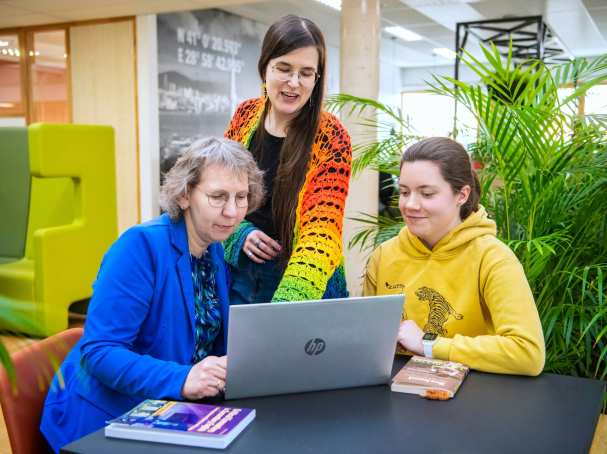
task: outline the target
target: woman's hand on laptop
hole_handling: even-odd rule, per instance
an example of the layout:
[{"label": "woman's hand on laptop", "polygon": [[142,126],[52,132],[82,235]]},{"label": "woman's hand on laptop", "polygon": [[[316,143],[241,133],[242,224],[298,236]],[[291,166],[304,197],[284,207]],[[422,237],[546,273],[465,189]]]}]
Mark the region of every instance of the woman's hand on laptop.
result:
[{"label": "woman's hand on laptop", "polygon": [[423,356],[424,352],[422,340],[424,333],[414,321],[410,320],[405,320],[400,324],[398,335],[398,341],[404,348],[410,352]]},{"label": "woman's hand on laptop", "polygon": [[182,396],[186,399],[191,400],[195,400],[216,395],[225,388],[226,373],[227,365],[227,357],[209,356],[192,366],[187,376],[182,389]]}]

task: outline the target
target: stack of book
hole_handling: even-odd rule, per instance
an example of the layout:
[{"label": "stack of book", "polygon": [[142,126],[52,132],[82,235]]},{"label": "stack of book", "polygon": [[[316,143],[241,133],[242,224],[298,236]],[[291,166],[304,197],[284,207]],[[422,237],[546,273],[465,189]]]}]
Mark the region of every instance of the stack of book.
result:
[{"label": "stack of book", "polygon": [[417,394],[430,399],[445,400],[452,398],[469,372],[468,366],[455,362],[436,359],[432,359],[419,356],[413,356],[394,377],[391,386],[391,391]]},{"label": "stack of book", "polygon": [[255,417],[255,409],[236,408],[194,403],[159,400],[146,400],[127,413],[109,422],[105,429],[105,435],[109,437],[211,448],[226,448],[243,430]]}]

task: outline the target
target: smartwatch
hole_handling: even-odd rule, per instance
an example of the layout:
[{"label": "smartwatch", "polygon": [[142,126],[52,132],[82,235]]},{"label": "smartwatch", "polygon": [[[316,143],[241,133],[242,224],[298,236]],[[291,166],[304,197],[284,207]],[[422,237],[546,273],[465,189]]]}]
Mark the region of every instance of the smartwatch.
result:
[{"label": "smartwatch", "polygon": [[435,333],[425,332],[422,338],[422,342],[424,354],[425,358],[433,358],[432,352],[433,350],[433,345],[437,342],[438,338],[438,334]]}]

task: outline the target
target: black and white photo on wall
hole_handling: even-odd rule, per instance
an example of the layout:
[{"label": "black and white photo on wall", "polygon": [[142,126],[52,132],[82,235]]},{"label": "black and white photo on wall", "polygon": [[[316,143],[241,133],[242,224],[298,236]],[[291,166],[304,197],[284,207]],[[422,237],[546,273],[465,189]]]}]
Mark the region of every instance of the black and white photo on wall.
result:
[{"label": "black and white photo on wall", "polygon": [[216,9],[161,14],[157,16],[160,168],[161,177],[174,163],[180,154],[195,140],[212,135],[222,136],[238,103],[246,99],[259,96],[261,91],[259,78],[256,66],[266,25]]}]

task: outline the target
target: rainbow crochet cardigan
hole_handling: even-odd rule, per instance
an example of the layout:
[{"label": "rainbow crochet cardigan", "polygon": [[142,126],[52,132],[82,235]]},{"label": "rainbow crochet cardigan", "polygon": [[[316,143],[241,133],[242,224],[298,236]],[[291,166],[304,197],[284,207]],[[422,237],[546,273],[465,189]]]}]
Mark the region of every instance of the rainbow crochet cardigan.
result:
[{"label": "rainbow crochet cardigan", "polygon": [[[346,285],[342,252],[342,230],[345,204],[349,186],[352,154],[350,138],[346,130],[336,117],[326,112],[322,112],[318,131],[315,138],[306,176],[300,192],[297,208],[292,253],[280,283],[273,297],[273,301],[294,301],[343,297],[348,295]],[[243,102],[237,109],[225,134],[227,138],[237,141],[249,148],[252,136],[258,126],[266,98],[258,98]],[[245,219],[224,244],[226,261],[233,266],[237,266],[239,256],[247,235],[257,227]]]}]

